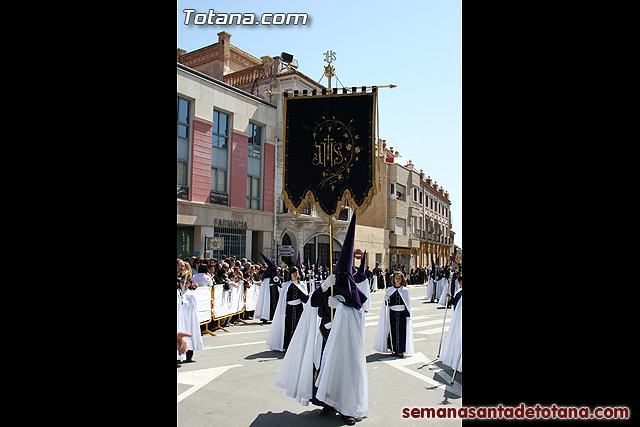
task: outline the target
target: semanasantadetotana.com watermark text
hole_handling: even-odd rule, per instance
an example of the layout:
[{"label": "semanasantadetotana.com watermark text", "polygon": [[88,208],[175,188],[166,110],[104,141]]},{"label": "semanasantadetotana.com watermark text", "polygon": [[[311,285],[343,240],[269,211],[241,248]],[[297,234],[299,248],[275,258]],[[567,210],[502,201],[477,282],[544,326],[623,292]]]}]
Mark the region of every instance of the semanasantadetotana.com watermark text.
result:
[{"label": "semanasantadetotana.com watermark text", "polygon": [[198,13],[193,9],[184,9],[185,16],[184,25],[192,25],[190,24],[198,25],[306,25],[308,17],[307,13],[264,13],[259,16],[253,13],[215,13],[214,9],[209,9],[209,12]]}]

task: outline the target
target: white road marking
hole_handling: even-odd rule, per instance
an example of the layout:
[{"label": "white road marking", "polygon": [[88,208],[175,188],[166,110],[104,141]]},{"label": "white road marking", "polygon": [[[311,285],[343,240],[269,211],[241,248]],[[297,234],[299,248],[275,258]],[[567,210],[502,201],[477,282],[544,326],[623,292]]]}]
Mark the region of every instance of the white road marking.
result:
[{"label": "white road marking", "polygon": [[[416,320],[424,319],[430,317],[431,317],[431,315],[425,315],[421,316],[415,316],[411,319]],[[366,321],[365,326],[370,326],[377,325],[379,317],[374,321],[367,322]],[[442,322],[442,320],[437,320],[437,322]],[[425,322],[425,323],[430,324],[432,324],[428,322]],[[421,323],[417,325],[422,325],[423,323]],[[415,327],[416,325],[414,325],[414,329]]]},{"label": "white road marking", "polygon": [[[434,334],[439,334],[441,333],[443,329],[442,327],[437,327],[439,328],[434,328],[426,330],[420,331],[414,331],[414,334],[423,334],[427,335]],[[449,325],[445,325],[444,330],[444,331],[448,331],[449,327]]]},{"label": "white road marking", "polygon": [[451,377],[440,369],[437,366],[434,372],[445,379],[445,383],[437,381],[424,375],[414,371],[406,367],[408,365],[419,363],[426,365],[432,362],[423,353],[417,352],[410,356],[406,356],[403,358],[397,358],[393,357],[388,359],[380,359],[385,363],[397,369],[423,381],[433,385],[437,388],[443,387],[450,392],[459,396],[462,396],[462,392],[460,384],[455,382],[452,387],[449,383]]},{"label": "white road marking", "polygon": [[179,402],[201,388],[205,385],[231,368],[243,366],[239,364],[231,365],[219,367],[183,372],[178,372],[178,380],[177,382],[181,384],[192,385],[192,387],[177,396],[177,402]]},{"label": "white road marking", "polygon": [[[426,326],[434,325],[438,324],[442,325],[443,321],[442,317],[441,319],[439,319],[423,322],[413,323],[413,327],[414,329],[419,327]],[[448,316],[444,323],[446,323],[450,322],[450,318]]]},{"label": "white road marking", "polygon": [[226,336],[230,336],[244,334],[248,334],[264,332],[269,332],[269,329],[263,329],[261,330],[250,331],[238,332],[234,332],[224,333],[216,331],[217,332],[216,336],[221,336],[219,337]]},{"label": "white road marking", "polygon": [[203,350],[215,349],[226,348],[242,346],[252,345],[261,344],[265,344],[266,346],[265,340],[261,340],[263,341],[244,343],[227,345],[217,346],[204,347]]}]

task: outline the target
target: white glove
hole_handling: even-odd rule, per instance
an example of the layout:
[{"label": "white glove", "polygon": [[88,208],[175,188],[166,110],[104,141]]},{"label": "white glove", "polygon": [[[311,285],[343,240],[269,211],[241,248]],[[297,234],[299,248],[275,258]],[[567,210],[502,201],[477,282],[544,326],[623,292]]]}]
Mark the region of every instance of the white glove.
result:
[{"label": "white glove", "polygon": [[335,282],[335,276],[336,275],[332,274],[327,277],[327,278],[323,283],[321,286],[323,292],[326,292],[330,287],[334,286]]},{"label": "white glove", "polygon": [[328,303],[329,307],[334,308],[334,309],[337,308],[339,303],[337,298],[333,296],[330,296],[328,299]]},{"label": "white glove", "polygon": [[344,296],[340,295],[335,295],[337,296],[329,296],[328,301],[328,305],[332,308],[336,309],[338,307],[338,303],[340,302],[344,302],[345,300]]}]

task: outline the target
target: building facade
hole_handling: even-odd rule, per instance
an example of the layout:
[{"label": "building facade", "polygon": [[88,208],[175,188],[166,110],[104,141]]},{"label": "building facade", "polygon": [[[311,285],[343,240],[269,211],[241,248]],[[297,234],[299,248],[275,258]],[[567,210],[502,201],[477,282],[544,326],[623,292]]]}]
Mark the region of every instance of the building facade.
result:
[{"label": "building facade", "polygon": [[[258,250],[270,252],[274,220],[274,192],[276,120],[277,106],[239,90],[205,74],[178,63],[177,73],[177,253],[179,257],[195,255],[208,256],[234,255],[259,260]],[[207,242],[211,248],[205,253]]]}]

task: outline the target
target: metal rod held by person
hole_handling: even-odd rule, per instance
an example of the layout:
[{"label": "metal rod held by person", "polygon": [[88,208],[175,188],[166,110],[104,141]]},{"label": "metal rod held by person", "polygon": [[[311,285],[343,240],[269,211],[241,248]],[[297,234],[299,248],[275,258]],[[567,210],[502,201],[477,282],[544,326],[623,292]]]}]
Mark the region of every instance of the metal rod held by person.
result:
[{"label": "metal rod held by person", "polygon": [[[329,241],[330,239],[329,246],[329,272],[327,273],[333,274],[333,251],[332,246],[333,239],[332,218],[333,217],[329,216]],[[333,328],[333,323],[334,309],[330,307],[330,320]],[[331,288],[331,296],[334,297],[334,290],[332,285]],[[334,287],[337,282],[337,276],[335,281],[334,279]]]},{"label": "metal rod held by person", "polygon": [[391,345],[391,347],[392,353],[396,353],[394,349],[393,336],[391,332],[391,322],[390,315],[391,311],[389,303],[390,302],[386,300],[386,292],[387,290],[385,288],[385,297],[384,302],[387,306],[386,311],[387,309],[387,315],[389,326],[389,333],[388,338]]},{"label": "metal rod held by person", "polygon": [[447,304],[445,304],[445,310],[442,328],[440,342],[438,351],[437,358],[439,358],[440,354],[443,337],[445,324],[446,320],[446,316],[448,307],[448,297],[447,295],[446,300]]},{"label": "metal rod held by person", "polygon": [[462,350],[460,350],[460,353],[458,357],[455,365],[454,366],[454,372],[450,384],[453,385],[456,373],[457,373],[457,368],[459,364],[461,358],[462,352]]}]

